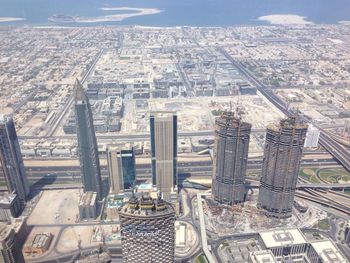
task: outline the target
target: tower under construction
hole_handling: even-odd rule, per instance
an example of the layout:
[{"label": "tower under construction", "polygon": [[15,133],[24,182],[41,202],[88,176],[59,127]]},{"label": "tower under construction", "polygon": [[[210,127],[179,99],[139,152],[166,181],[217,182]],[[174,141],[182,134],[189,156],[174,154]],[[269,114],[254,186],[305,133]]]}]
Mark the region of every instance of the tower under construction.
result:
[{"label": "tower under construction", "polygon": [[303,147],[306,136],[308,125],[304,123],[297,117],[291,117],[281,120],[280,125],[271,125],[267,128],[263,162],[262,167],[259,196],[258,201],[258,206],[266,211],[266,215],[281,218],[285,218],[291,216],[299,170],[303,151]]},{"label": "tower under construction", "polygon": [[249,143],[251,128],[251,124],[242,121],[232,112],[224,112],[215,120],[215,161],[212,186],[213,184],[213,188],[212,190],[214,199],[220,203],[232,205],[231,204],[243,202],[246,196],[245,179],[247,164]]}]

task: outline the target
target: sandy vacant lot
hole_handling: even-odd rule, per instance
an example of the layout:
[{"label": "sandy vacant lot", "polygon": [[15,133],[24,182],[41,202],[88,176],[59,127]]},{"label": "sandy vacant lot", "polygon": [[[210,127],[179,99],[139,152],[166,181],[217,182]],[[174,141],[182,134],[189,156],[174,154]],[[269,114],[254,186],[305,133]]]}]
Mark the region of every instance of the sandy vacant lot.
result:
[{"label": "sandy vacant lot", "polygon": [[78,246],[79,240],[81,240],[81,247],[84,248],[96,245],[96,246],[100,243],[91,243],[91,238],[94,226],[89,225],[91,226],[77,226],[66,228],[63,232],[57,246],[57,250],[62,253],[68,252],[71,251],[76,250]]},{"label": "sandy vacant lot", "polygon": [[74,223],[79,212],[78,207],[80,196],[82,190],[78,189],[67,189],[65,190],[52,190],[44,191],[38,203],[31,214],[28,220],[28,225],[34,225],[57,224],[55,225],[63,224]]}]

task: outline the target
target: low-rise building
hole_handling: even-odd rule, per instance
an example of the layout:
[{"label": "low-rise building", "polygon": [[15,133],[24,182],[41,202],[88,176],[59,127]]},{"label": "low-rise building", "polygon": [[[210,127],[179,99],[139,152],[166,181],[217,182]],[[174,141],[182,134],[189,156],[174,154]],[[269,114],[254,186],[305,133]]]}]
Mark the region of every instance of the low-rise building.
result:
[{"label": "low-rise building", "polygon": [[[349,261],[343,256],[341,252],[332,241],[324,238],[323,240],[310,242],[306,239],[302,232],[298,229],[294,228],[295,229],[285,229],[269,231],[266,231],[259,233],[259,244],[262,251],[270,251],[278,262],[286,262],[297,263],[301,262],[316,263],[349,263]],[[263,261],[250,261],[253,262],[265,262]]]},{"label": "low-rise building", "polygon": [[27,241],[23,249],[24,253],[27,254],[32,254],[41,255],[47,251],[48,251],[53,238],[53,235],[50,233],[40,233],[35,235]]},{"label": "low-rise building", "polygon": [[15,218],[19,216],[23,210],[24,206],[21,202],[21,201],[15,193],[6,193],[0,197],[0,221],[10,222],[13,218]]},{"label": "low-rise building", "polygon": [[96,219],[97,215],[97,194],[98,193],[89,191],[82,194],[79,204],[79,211],[80,219],[83,220],[91,220]]},{"label": "low-rise building", "polygon": [[250,252],[249,255],[248,259],[248,263],[277,263],[277,261],[274,256],[272,252],[268,250],[261,250],[263,251],[258,251]]}]

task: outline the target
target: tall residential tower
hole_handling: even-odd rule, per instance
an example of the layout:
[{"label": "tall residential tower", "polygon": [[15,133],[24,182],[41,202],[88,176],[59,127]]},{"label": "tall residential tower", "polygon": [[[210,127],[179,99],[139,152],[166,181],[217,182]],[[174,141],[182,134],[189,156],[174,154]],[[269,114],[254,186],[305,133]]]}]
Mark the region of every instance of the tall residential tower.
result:
[{"label": "tall residential tower", "polygon": [[78,151],[80,163],[80,167],[82,175],[82,180],[85,192],[89,191],[96,192],[98,199],[102,199],[102,186],[100,170],[100,166],[98,152],[98,148],[94,129],[92,112],[90,104],[83,87],[81,83],[77,80],[75,84],[75,113],[77,129],[78,147]]},{"label": "tall residential tower", "polygon": [[258,201],[258,206],[266,211],[266,215],[280,218],[285,218],[291,216],[299,170],[303,151],[303,147],[306,136],[308,126],[296,117],[290,117],[281,121],[279,125],[270,125],[267,129],[261,177],[261,182]]},{"label": "tall residential tower", "polygon": [[114,194],[118,194],[120,191],[124,191],[126,189],[131,189],[136,179],[135,161],[135,157],[134,148],[128,149],[121,149],[117,147],[109,146],[107,150],[107,159],[109,176],[110,188],[110,193]]},{"label": "tall residential tower", "polygon": [[12,194],[14,191],[21,201],[22,204],[24,205],[28,195],[30,191],[29,186],[26,175],[20,148],[13,119],[10,117],[6,117],[0,116],[0,155],[1,167],[7,186],[8,191]]},{"label": "tall residential tower", "polygon": [[235,116],[233,112],[225,112],[215,120],[215,149],[213,181],[212,183],[213,187],[213,196],[215,200],[223,204],[233,204],[243,202],[246,195],[245,182],[244,178],[246,173],[249,143],[251,128],[251,124],[242,121]]},{"label": "tall residential tower", "polygon": [[171,112],[157,112],[155,113],[151,113],[150,120],[151,142],[152,164],[152,181],[162,193],[170,193],[177,184],[177,116]]}]

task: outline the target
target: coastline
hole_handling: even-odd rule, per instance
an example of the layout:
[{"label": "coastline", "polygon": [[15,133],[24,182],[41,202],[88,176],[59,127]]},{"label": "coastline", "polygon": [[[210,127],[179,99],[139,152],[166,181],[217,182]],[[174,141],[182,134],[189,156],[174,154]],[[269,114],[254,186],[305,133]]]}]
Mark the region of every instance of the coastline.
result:
[{"label": "coastline", "polygon": [[106,11],[137,11],[134,13],[129,13],[121,14],[109,15],[94,17],[76,17],[74,22],[77,23],[91,23],[112,22],[117,22],[122,21],[128,18],[139,16],[150,15],[157,14],[163,12],[162,10],[155,8],[141,8],[121,7],[112,7],[108,8],[101,8],[101,10]]}]

